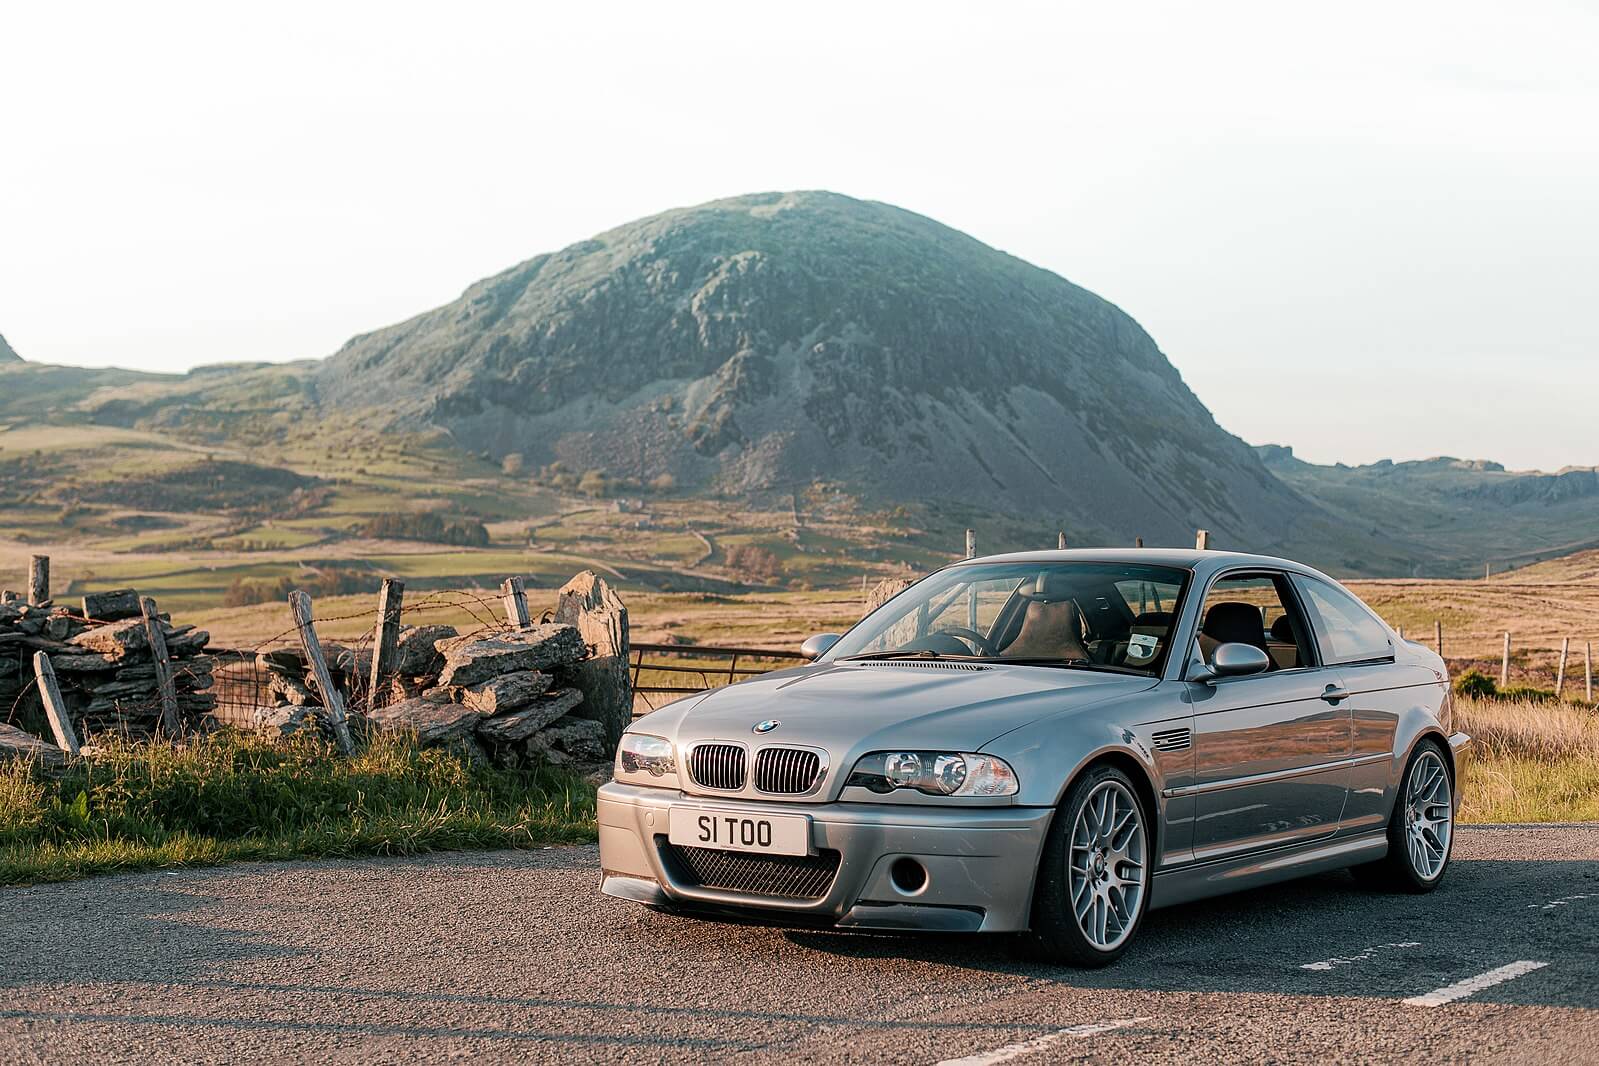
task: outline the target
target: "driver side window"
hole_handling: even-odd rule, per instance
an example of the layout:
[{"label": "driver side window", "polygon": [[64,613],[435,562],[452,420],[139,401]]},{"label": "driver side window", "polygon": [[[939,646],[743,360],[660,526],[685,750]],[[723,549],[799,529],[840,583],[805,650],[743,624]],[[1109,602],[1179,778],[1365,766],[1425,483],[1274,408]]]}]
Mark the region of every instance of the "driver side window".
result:
[{"label": "driver side window", "polygon": [[1263,650],[1271,660],[1271,671],[1293,669],[1313,663],[1296,610],[1290,607],[1292,596],[1285,575],[1272,573],[1228,575],[1215,582],[1207,593],[1201,609],[1197,647],[1205,662],[1210,664],[1216,646],[1226,643],[1241,643]]}]

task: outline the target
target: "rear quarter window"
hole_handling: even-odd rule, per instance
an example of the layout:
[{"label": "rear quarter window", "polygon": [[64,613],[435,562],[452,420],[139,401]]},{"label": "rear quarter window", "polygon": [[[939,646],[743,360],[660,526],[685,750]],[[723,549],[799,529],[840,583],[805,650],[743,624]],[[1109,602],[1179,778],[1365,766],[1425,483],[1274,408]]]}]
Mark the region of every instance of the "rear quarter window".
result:
[{"label": "rear quarter window", "polygon": [[1394,653],[1392,641],[1385,626],[1355,597],[1345,590],[1325,581],[1294,574],[1293,581],[1302,598],[1314,629],[1317,643],[1324,664],[1332,665],[1390,658]]}]

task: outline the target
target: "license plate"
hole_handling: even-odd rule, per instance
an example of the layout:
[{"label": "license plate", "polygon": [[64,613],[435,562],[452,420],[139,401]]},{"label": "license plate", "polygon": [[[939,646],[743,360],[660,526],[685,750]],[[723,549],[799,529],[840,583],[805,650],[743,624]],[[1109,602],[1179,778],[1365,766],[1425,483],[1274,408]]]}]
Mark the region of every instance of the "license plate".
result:
[{"label": "license plate", "polygon": [[802,815],[752,815],[735,811],[673,806],[669,816],[669,840],[674,845],[782,855],[804,856],[810,852],[809,818]]}]

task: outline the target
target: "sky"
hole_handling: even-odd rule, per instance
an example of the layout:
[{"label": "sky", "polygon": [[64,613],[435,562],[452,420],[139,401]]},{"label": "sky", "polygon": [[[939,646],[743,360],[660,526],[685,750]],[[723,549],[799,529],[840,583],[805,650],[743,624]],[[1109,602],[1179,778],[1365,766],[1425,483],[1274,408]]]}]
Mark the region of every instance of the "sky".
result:
[{"label": "sky", "polygon": [[1599,464],[1599,63],[1599,5],[1570,3],[832,3],[788,4],[15,4],[0,23],[0,332],[30,361],[177,371],[210,362],[324,357],[350,337],[451,300],[474,280],[642,215],[744,192],[821,188],[908,207],[1064,276],[1121,306],[1147,329],[1222,426],[1253,443],[1287,443],[1308,461],[1357,463],[1448,454],[1533,469]]}]

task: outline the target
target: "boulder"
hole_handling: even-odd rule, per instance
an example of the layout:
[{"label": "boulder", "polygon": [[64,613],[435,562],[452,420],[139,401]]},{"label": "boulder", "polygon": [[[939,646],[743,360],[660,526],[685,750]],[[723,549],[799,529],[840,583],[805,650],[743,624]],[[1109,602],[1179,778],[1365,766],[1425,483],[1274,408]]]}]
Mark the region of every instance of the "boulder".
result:
[{"label": "boulder", "polygon": [[321,703],[307,685],[296,677],[274,674],[270,681],[270,691],[291,705],[298,706],[305,706]]},{"label": "boulder", "polygon": [[82,649],[120,659],[148,649],[148,635],[142,618],[121,621],[90,629],[73,637],[70,643]]},{"label": "boulder", "polygon": [[634,707],[629,662],[630,647],[628,611],[621,600],[594,571],[584,571],[571,579],[558,591],[554,621],[573,625],[590,651],[589,657],[562,672],[562,681],[579,689],[584,694],[578,716],[600,722],[613,745],[631,720]]},{"label": "boulder", "polygon": [[455,627],[446,625],[425,625],[408,629],[399,635],[396,645],[396,655],[392,674],[408,677],[419,677],[437,674],[444,667],[444,658],[437,647],[438,643],[457,637],[458,633]]},{"label": "boulder", "polygon": [[101,621],[114,621],[141,617],[140,598],[134,589],[118,589],[109,591],[85,594],[82,598],[82,612],[85,617]]},{"label": "boulder", "polygon": [[301,734],[318,733],[320,726],[320,716],[316,710],[300,706],[281,706],[277,707],[257,707],[251,715],[252,728],[274,740]]},{"label": "boulder", "polygon": [[583,642],[576,627],[552,623],[532,626],[524,630],[484,636],[459,637],[438,645],[445,656],[445,666],[439,680],[441,685],[469,686],[479,684],[504,673],[545,669],[577,662],[584,654]]},{"label": "boulder", "polygon": [[294,648],[277,648],[259,652],[256,657],[256,663],[259,668],[278,673],[284,673],[297,676],[303,675],[306,669],[306,663],[302,653]]},{"label": "boulder", "polygon": [[422,745],[441,744],[468,738],[481,719],[478,712],[458,704],[435,703],[424,699],[413,699],[391,704],[371,711],[367,719],[376,731],[395,733],[414,733]]},{"label": "boulder", "polygon": [[521,671],[498,676],[480,684],[461,689],[459,701],[487,716],[491,716],[519,709],[528,705],[549,689],[553,679],[548,675],[537,671]]},{"label": "boulder", "polygon": [[557,721],[529,738],[527,742],[527,752],[557,766],[571,762],[604,762],[612,756],[613,748],[608,742],[604,727],[594,720],[568,716]]},{"label": "boulder", "polygon": [[65,762],[66,755],[60,748],[29,733],[8,724],[0,723],[0,759],[34,759],[47,768],[58,767]]},{"label": "boulder", "polygon": [[209,632],[204,630],[194,630],[166,638],[169,655],[174,658],[183,658],[192,656],[197,654],[205,648],[209,641]]},{"label": "boulder", "polygon": [[582,694],[574,689],[560,689],[538,698],[525,708],[481,721],[477,727],[478,738],[497,744],[510,744],[525,740],[559,720],[581,702]]}]

